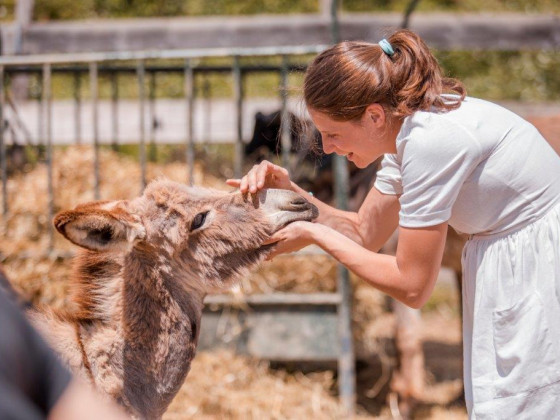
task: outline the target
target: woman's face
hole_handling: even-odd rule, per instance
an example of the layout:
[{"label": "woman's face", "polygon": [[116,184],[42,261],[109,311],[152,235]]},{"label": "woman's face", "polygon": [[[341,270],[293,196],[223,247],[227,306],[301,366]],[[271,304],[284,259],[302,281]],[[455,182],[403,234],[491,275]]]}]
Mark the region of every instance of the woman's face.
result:
[{"label": "woman's face", "polygon": [[333,153],[344,156],[358,167],[363,168],[369,165],[382,155],[386,153],[396,153],[396,137],[398,130],[390,130],[386,122],[384,110],[380,105],[374,104],[369,106],[358,121],[335,121],[327,115],[313,109],[309,109],[309,113],[315,125],[322,137],[322,145],[324,152],[328,154]]}]

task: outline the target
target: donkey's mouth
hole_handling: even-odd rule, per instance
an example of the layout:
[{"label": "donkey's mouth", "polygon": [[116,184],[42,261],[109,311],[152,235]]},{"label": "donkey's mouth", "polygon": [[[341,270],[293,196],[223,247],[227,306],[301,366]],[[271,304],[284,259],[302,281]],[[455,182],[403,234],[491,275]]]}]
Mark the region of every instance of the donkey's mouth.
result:
[{"label": "donkey's mouth", "polygon": [[291,223],[298,221],[312,221],[316,219],[319,215],[319,211],[317,207],[313,204],[306,201],[300,208],[296,210],[286,211],[284,213],[279,219],[275,231],[277,231],[285,227]]}]

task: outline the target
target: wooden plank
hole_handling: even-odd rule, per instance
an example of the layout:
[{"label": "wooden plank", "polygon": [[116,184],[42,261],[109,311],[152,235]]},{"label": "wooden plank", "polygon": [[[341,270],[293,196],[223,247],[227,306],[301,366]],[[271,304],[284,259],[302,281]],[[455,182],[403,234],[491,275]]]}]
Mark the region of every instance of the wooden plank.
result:
[{"label": "wooden plank", "polygon": [[[97,20],[86,23],[75,22],[33,23],[23,34],[23,52],[27,54],[63,52],[73,53],[87,51],[116,51],[158,49],[230,47],[250,47],[278,45],[331,44],[330,19],[323,15],[281,15],[277,16],[260,16],[130,19],[124,20]],[[497,50],[520,49],[557,49],[560,45],[560,15],[500,14],[461,14],[439,13],[413,15],[410,21],[410,29],[418,32],[433,48],[450,49],[490,49]],[[375,42],[402,24],[402,15],[393,13],[381,14],[348,14],[341,14],[339,19],[341,39],[359,39]],[[13,44],[14,25],[3,25],[2,34],[6,48]],[[5,55],[13,52],[6,50]]]},{"label": "wooden plank", "polygon": [[[330,301],[335,301],[334,294],[326,294],[328,297],[322,299],[316,296],[309,299],[310,304],[303,303],[306,295],[279,296],[275,294],[259,297],[243,308],[227,305],[206,305],[203,313],[198,348],[202,350],[206,349],[227,348],[235,351],[239,354],[245,354],[264,359],[278,361],[337,361],[340,352],[337,334],[337,305]],[[268,300],[273,303],[264,304]]]},{"label": "wooden plank", "polygon": [[283,303],[293,305],[304,305],[308,306],[315,305],[336,305],[340,303],[340,295],[336,293],[312,293],[308,294],[286,293],[276,293],[264,294],[246,295],[238,297],[224,294],[214,295],[210,295],[206,297],[205,302],[206,306],[215,305],[241,307],[248,305],[253,306],[275,305]]}]

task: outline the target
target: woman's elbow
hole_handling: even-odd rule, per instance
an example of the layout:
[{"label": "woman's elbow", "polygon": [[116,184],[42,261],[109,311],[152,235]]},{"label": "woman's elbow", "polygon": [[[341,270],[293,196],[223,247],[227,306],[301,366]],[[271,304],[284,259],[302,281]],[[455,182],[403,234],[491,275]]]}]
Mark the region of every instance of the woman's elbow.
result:
[{"label": "woman's elbow", "polygon": [[414,309],[419,309],[423,307],[427,302],[431,294],[424,289],[414,289],[416,290],[411,290],[407,292],[402,302],[406,305]]},{"label": "woman's elbow", "polygon": [[408,306],[414,309],[421,309],[427,301],[428,299],[422,296],[408,296],[404,302],[403,303]]}]

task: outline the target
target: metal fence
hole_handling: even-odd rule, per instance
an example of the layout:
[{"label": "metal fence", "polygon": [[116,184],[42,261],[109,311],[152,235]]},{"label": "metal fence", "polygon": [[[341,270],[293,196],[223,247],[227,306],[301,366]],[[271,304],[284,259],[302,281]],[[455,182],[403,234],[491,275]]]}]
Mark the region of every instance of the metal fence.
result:
[{"label": "metal fence", "polygon": [[[5,119],[7,106],[12,105],[7,94],[7,81],[16,74],[34,74],[41,80],[41,95],[39,99],[38,144],[43,144],[46,151],[48,202],[48,219],[52,220],[54,212],[53,160],[53,127],[57,122],[53,120],[52,103],[52,73],[65,73],[74,75],[74,106],[75,142],[80,143],[83,134],[79,116],[82,99],[79,94],[81,75],[88,74],[91,106],[91,122],[94,152],[94,198],[100,199],[99,150],[99,74],[111,74],[111,99],[114,110],[118,104],[118,84],[116,80],[119,73],[135,74],[137,80],[139,127],[139,164],[141,168],[141,189],[146,185],[147,144],[148,136],[145,120],[146,109],[154,98],[146,94],[145,83],[147,75],[157,72],[172,72],[183,74],[183,94],[185,126],[184,141],[186,153],[185,159],[189,172],[187,182],[192,183],[195,154],[193,119],[195,97],[194,78],[195,73],[214,72],[230,73],[233,81],[232,91],[236,112],[236,127],[235,150],[232,164],[235,177],[241,176],[243,168],[243,140],[242,119],[245,99],[243,93],[244,76],[254,72],[277,72],[280,76],[281,109],[283,124],[281,135],[283,165],[288,165],[290,149],[290,132],[287,101],[288,97],[287,80],[290,72],[303,70],[302,65],[290,64],[290,57],[319,53],[326,46],[318,45],[302,47],[282,47],[230,49],[179,50],[41,55],[9,57],[0,57],[0,166],[2,182],[3,216],[10,213],[7,184],[7,133]],[[354,411],[355,389],[354,355],[351,329],[350,310],[351,292],[347,272],[339,266],[336,293],[319,293],[310,295],[274,294],[247,297],[245,304],[253,308],[251,316],[266,320],[268,330],[271,318],[287,323],[281,328],[308,323],[313,331],[321,324],[329,329],[334,341],[327,340],[320,346],[303,346],[308,359],[328,359],[334,356],[338,361],[340,398],[343,407],[348,414]],[[242,65],[240,60],[245,57],[266,57],[281,56],[281,65]],[[230,59],[231,65],[211,66],[196,65],[195,60],[224,56]],[[225,306],[231,303],[229,297],[215,296],[207,298],[207,303]],[[181,59],[182,65],[153,65],[154,60]],[[344,196],[348,194],[341,176],[334,188]],[[257,354],[266,358],[274,346],[262,347]],[[117,114],[112,112],[112,128],[115,133],[119,125]],[[49,232],[49,243],[52,250],[54,233],[52,226]],[[309,340],[322,340],[320,333],[313,333]],[[293,333],[302,328],[292,328]],[[265,341],[271,337],[259,337]]]}]

